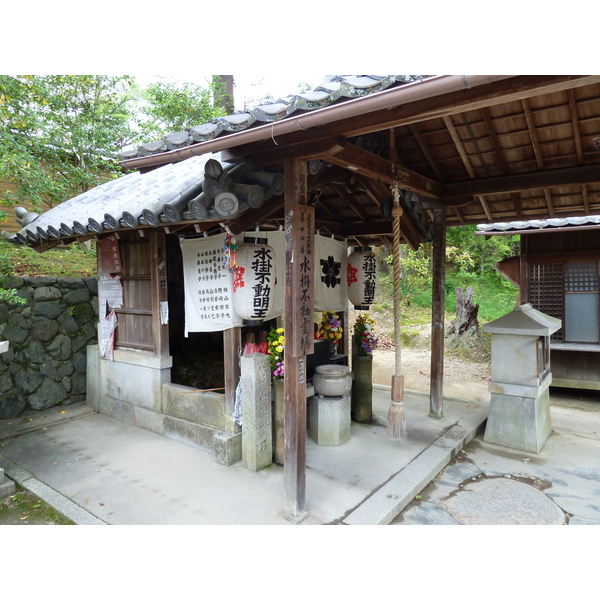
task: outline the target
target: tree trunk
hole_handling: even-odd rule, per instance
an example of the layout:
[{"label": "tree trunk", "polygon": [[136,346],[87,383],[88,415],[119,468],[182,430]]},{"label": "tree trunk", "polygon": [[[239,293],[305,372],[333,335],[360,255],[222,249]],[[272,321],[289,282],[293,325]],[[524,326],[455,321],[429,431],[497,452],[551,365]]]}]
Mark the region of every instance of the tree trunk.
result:
[{"label": "tree trunk", "polygon": [[465,297],[463,294],[463,288],[456,288],[456,318],[449,327],[448,333],[458,335],[464,335],[466,332],[479,334],[479,325],[477,317],[479,308],[479,304],[473,304],[473,299],[474,289],[468,286]]}]

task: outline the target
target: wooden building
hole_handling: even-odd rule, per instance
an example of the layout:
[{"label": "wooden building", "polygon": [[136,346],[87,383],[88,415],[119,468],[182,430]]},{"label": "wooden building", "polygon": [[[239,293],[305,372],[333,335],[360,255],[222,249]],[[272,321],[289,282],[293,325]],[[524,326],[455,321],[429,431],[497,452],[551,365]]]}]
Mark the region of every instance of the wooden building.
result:
[{"label": "wooden building", "polygon": [[479,233],[483,235],[494,235],[521,234],[521,255],[498,263],[496,268],[519,288],[521,303],[528,303],[545,314],[561,319],[562,327],[551,336],[552,386],[559,387],[600,390],[600,306],[599,302],[600,282],[600,216],[563,218],[479,226]]},{"label": "wooden building", "polygon": [[[211,449],[226,465],[239,441],[239,428],[232,419],[239,367],[237,358],[243,343],[243,326],[212,333],[184,335],[179,237],[225,234],[228,230],[237,236],[257,226],[262,230],[282,229],[286,235],[284,256],[285,396],[284,516],[294,522],[305,517],[306,421],[306,361],[314,348],[303,336],[301,316],[312,311],[314,277],[314,258],[302,240],[306,227],[348,240],[350,246],[389,246],[396,252],[401,242],[415,249],[425,240],[434,240],[434,292],[432,318],[431,416],[442,416],[444,268],[445,227],[450,226],[600,214],[600,76],[481,76],[438,76],[415,81],[403,76],[362,76],[329,81],[315,89],[242,114],[231,115],[145,145],[123,159],[123,166],[136,172],[68,201],[37,218],[14,234],[3,234],[11,242],[28,244],[42,251],[77,239],[96,238],[110,257],[111,243],[118,241],[123,297],[116,312],[119,324],[112,338],[110,319],[102,324],[101,342],[114,338],[114,354],[103,359],[90,352],[88,374],[90,397],[99,410],[149,429]],[[225,395],[221,395],[172,382],[178,355],[190,356],[194,346],[223,353]],[[239,193],[261,180],[261,198],[253,202]],[[276,172],[285,179],[279,195],[264,181]],[[114,272],[107,272],[105,283],[108,296],[119,291],[112,288]]]}]

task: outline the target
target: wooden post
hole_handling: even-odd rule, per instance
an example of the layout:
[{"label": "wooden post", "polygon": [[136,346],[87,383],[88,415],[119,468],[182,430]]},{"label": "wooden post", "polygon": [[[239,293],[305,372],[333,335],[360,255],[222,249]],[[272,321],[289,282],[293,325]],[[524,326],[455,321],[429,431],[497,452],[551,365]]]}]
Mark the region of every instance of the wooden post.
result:
[{"label": "wooden post", "polygon": [[444,356],[444,328],[445,306],[445,259],[446,237],[446,215],[445,208],[434,209],[432,269],[433,278],[432,291],[432,319],[431,342],[431,367],[430,390],[430,416],[441,418],[443,414],[443,378]]},{"label": "wooden post", "polygon": [[314,272],[314,208],[307,206],[307,177],[306,164],[294,158],[287,158],[284,164],[285,187],[284,204],[286,248],[284,286],[285,360],[284,393],[285,400],[284,417],[284,500],[283,517],[298,524],[307,516],[306,505],[306,355],[313,352]]}]

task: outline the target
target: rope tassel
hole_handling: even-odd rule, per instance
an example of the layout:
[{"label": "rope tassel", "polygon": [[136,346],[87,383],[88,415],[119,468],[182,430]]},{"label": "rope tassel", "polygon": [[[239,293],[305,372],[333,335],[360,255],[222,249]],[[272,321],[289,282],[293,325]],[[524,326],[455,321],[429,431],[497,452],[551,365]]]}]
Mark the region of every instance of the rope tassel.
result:
[{"label": "rope tassel", "polygon": [[405,414],[403,402],[404,386],[404,376],[392,376],[391,404],[388,411],[387,422],[387,428],[388,438],[394,441],[401,441],[405,439],[407,434]]}]

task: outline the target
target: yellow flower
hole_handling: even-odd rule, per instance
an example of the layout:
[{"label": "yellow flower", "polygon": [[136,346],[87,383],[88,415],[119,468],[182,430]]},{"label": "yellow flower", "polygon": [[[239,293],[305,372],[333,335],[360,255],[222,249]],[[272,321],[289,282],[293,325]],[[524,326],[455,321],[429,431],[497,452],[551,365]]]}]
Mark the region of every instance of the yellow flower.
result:
[{"label": "yellow flower", "polygon": [[284,328],[278,328],[277,330],[276,328],[276,333],[280,334],[284,333]]}]

